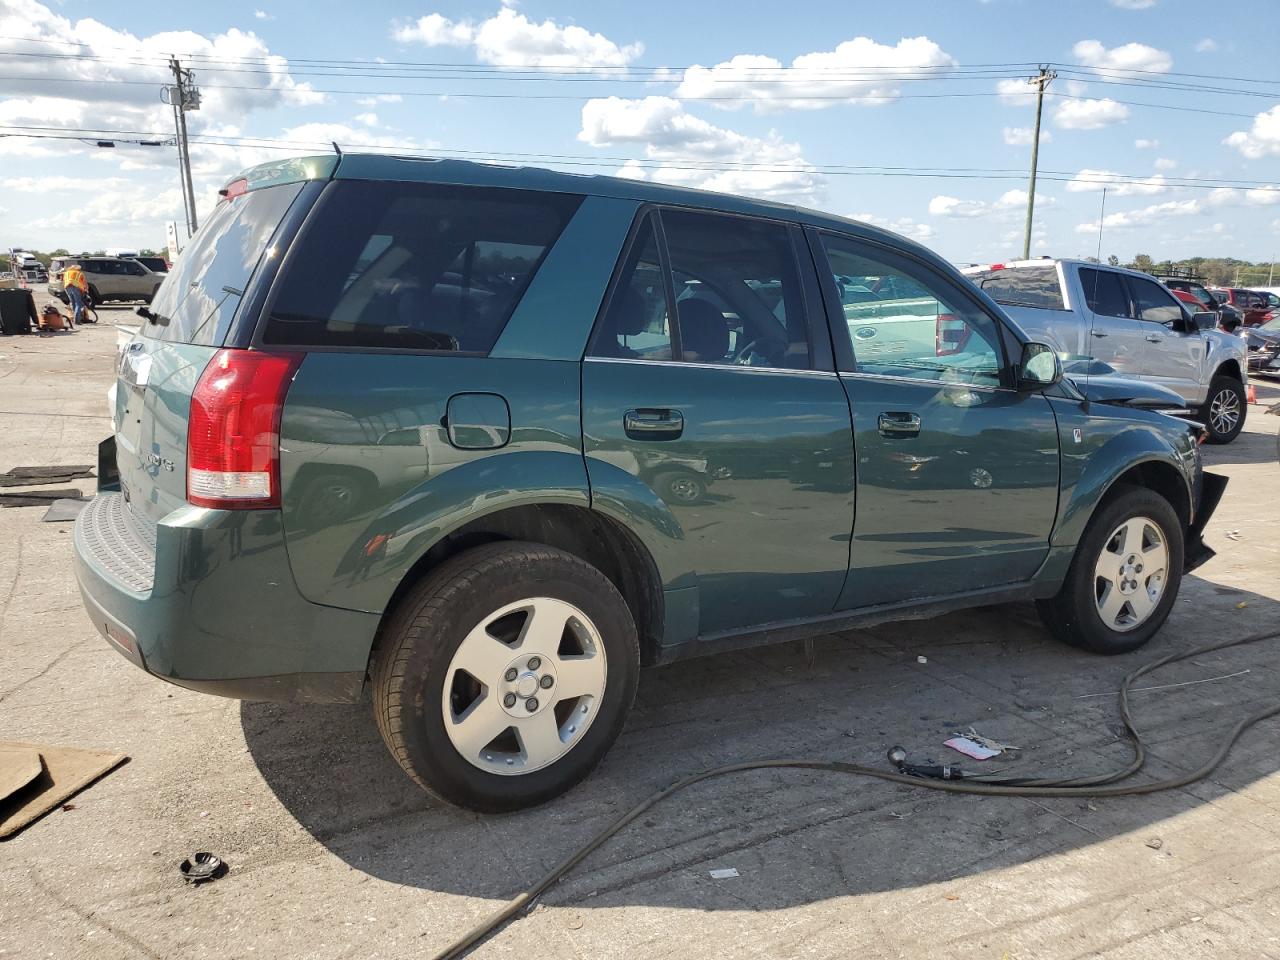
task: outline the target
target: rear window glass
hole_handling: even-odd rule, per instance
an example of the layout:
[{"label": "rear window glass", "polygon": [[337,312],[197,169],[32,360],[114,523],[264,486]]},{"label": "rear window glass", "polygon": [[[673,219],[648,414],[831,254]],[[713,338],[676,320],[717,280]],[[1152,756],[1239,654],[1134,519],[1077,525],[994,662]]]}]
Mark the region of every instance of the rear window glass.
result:
[{"label": "rear window glass", "polygon": [[1126,318],[1131,316],[1129,300],[1124,288],[1121,276],[1111,272],[1082,267],[1079,272],[1080,281],[1090,310],[1097,315]]},{"label": "rear window glass", "polygon": [[973,279],[982,290],[999,303],[1048,309],[1066,309],[1056,266],[1046,265],[989,271],[974,275]]},{"label": "rear window glass", "polygon": [[345,181],[332,184],[288,260],[279,292],[272,305],[262,341],[271,344],[344,347],[369,347],[485,353],[493,346],[544,256],[579,204],[581,197],[514,190],[439,185]]},{"label": "rear window glass", "polygon": [[304,184],[296,183],[251,191],[230,201],[222,202],[194,236],[160,286],[149,310],[160,320],[143,324],[143,334],[157,339],[196,344],[217,345],[223,342],[252,274],[276,230]]}]

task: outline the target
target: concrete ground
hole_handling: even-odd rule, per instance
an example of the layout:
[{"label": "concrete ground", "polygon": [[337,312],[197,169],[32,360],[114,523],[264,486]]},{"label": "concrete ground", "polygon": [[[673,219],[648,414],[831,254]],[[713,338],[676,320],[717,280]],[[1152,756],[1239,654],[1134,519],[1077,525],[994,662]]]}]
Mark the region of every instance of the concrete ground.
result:
[{"label": "concrete ground", "polygon": [[[1227,448],[1207,448],[1207,460],[1233,483],[1207,534],[1219,556],[1187,579],[1169,624],[1145,652],[1107,660],[1050,641],[1029,608],[1004,606],[818,640],[812,667],[795,644],[648,670],[628,727],[596,774],[561,800],[522,814],[487,818],[437,806],[415,788],[382,748],[368,706],[288,706],[232,702],[185,691],[144,676],[102,642],[82,613],[69,561],[70,524],[41,523],[43,508],[0,509],[0,737],[122,750],[132,761],[0,847],[0,957],[354,958],[428,956],[485,916],[643,795],[695,770],[744,759],[799,756],[882,763],[885,748],[900,742],[916,757],[961,760],[940,743],[968,727],[1021,748],[1006,768],[1026,774],[1099,772],[1127,761],[1112,693],[1123,674],[1156,655],[1280,625],[1278,418],[1265,414],[1280,389],[1262,384],[1244,436]],[[1273,720],[1254,729],[1210,781],[1150,796],[1101,800],[957,797],[821,772],[753,772],[700,784],[651,811],[547,894],[541,905],[474,952],[478,958],[863,958],[1280,957],[1280,768]],[[134,319],[126,308],[103,308],[103,323],[67,334],[0,340],[0,472],[15,465],[90,462],[109,425],[104,413],[117,323]],[[1153,744],[1147,777],[1167,777],[1199,766],[1238,716],[1258,709],[1280,690],[1280,641],[1194,658],[1138,685],[1186,685],[1134,695],[1139,725]],[[228,877],[196,890],[182,884],[176,864],[196,850],[214,851],[232,865]],[[741,876],[714,881],[708,871],[729,866]]]}]

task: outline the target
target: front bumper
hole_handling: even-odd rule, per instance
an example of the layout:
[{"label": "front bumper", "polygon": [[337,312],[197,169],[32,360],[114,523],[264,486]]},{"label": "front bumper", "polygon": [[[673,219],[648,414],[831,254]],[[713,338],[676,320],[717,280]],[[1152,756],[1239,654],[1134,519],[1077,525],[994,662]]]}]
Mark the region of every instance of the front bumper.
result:
[{"label": "front bumper", "polygon": [[1200,477],[1198,502],[1194,520],[1185,535],[1184,552],[1184,574],[1197,569],[1217,553],[1203,541],[1203,530],[1219,504],[1227,486],[1228,479],[1218,474],[1203,472]]},{"label": "front bumper", "polygon": [[142,670],[184,687],[239,699],[321,702],[353,701],[360,697],[379,616],[334,608],[308,602],[298,593],[290,570],[279,511],[221,511],[182,507],[154,526],[154,537],[134,518],[121,492],[102,492],[77,518],[74,533],[74,567],[88,616],[110,644]]}]

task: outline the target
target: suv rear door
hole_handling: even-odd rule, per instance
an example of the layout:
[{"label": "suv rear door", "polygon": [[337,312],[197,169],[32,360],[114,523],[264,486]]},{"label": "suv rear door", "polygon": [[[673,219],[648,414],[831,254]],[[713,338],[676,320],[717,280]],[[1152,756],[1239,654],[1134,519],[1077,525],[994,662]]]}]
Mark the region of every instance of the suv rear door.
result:
[{"label": "suv rear door", "polygon": [[594,500],[638,479],[652,491],[655,509],[673,520],[682,544],[682,566],[693,573],[683,585],[697,588],[699,634],[704,636],[772,621],[828,614],[833,609],[846,575],[853,506],[853,449],[847,400],[831,365],[811,263],[797,255],[798,227],[751,217],[664,208],[647,212],[637,224],[582,367],[583,441]]},{"label": "suv rear door", "polygon": [[[1059,459],[1056,419],[1045,396],[1014,390],[1002,324],[979,305],[967,284],[957,283],[926,264],[868,240],[826,232],[813,235],[814,256],[819,263],[840,376],[851,405],[857,457],[857,509],[848,576],[838,604],[843,609],[915,600],[1028,581],[1046,558],[1058,501]],[[851,276],[897,277],[910,282],[898,286],[930,296],[932,341],[916,338],[893,350],[863,354],[856,319],[845,317],[835,278]],[[910,306],[919,316],[918,296]]]}]

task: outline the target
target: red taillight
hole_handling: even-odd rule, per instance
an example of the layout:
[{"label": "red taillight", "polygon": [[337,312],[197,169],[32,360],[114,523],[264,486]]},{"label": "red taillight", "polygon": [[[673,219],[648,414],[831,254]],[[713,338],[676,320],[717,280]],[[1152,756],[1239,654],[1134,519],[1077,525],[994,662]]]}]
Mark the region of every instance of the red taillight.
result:
[{"label": "red taillight", "polygon": [[218,191],[224,199],[231,200],[248,192],[248,181],[243,178],[231,182],[224,188]]},{"label": "red taillight", "polygon": [[936,324],[936,356],[945,356],[957,354],[963,351],[968,342],[971,332],[970,326],[962,320],[950,314],[938,314]]},{"label": "red taillight", "polygon": [[999,271],[1005,269],[1005,264],[1001,263],[993,264],[987,269],[990,271]]},{"label": "red taillight", "polygon": [[187,500],[194,505],[225,509],[252,509],[280,507],[279,428],[285,395],[302,358],[300,354],[275,354],[239,349],[222,349],[211,359],[199,379],[191,397],[187,450]]}]

